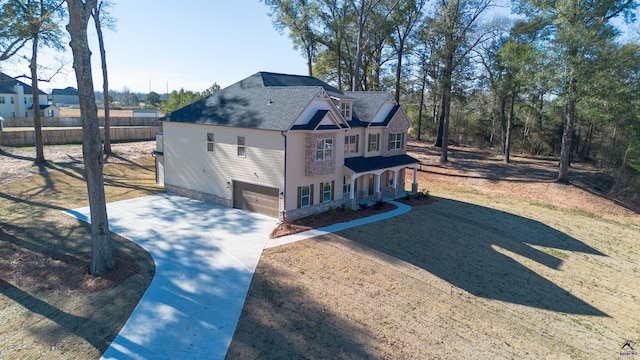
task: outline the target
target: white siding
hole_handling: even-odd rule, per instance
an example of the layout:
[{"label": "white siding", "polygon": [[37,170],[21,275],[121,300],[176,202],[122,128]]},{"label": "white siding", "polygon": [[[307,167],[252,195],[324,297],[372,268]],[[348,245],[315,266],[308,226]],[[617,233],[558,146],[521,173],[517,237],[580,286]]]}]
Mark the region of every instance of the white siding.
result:
[{"label": "white siding", "polygon": [[[284,138],[279,131],[267,131],[206,125],[165,122],[163,126],[165,171],[165,183],[171,185],[231,199],[233,186],[227,187],[227,182],[240,181],[282,189],[284,185]],[[237,157],[237,136],[245,136],[246,157]],[[214,133],[215,152],[207,152],[207,133]]]}]

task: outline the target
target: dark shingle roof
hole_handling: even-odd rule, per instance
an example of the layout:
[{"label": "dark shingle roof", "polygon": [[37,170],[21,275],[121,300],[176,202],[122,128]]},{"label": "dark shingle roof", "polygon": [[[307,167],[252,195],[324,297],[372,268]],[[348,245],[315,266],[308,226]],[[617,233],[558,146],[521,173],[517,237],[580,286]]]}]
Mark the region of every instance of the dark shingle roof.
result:
[{"label": "dark shingle roof", "polygon": [[344,165],[356,173],[360,173],[387,168],[418,163],[420,161],[406,154],[388,157],[379,156],[373,157],[361,157],[345,158]]},{"label": "dark shingle roof", "polygon": [[51,94],[54,95],[78,95],[78,90],[72,87],[68,87],[64,89],[53,89]]},{"label": "dark shingle roof", "polygon": [[175,111],[159,120],[164,121],[207,124],[237,127],[284,131],[288,129],[304,109],[321,90],[317,87],[274,87],[264,88],[248,86],[244,83],[240,82],[221,90],[206,98],[197,101],[192,104]]},{"label": "dark shingle roof", "polygon": [[385,102],[389,101],[391,95],[387,92],[367,91],[359,91],[355,92],[345,92],[346,95],[354,99],[353,104],[353,118],[354,124],[350,123],[353,128],[359,121],[361,126],[365,126],[374,119],[373,118],[379,111]]},{"label": "dark shingle roof", "polygon": [[291,130],[314,130],[322,120],[329,112],[329,110],[318,110],[310,120],[305,124],[295,125],[291,127]]},{"label": "dark shingle roof", "polygon": [[[163,121],[208,124],[282,131],[288,130],[299,115],[323,88],[329,95],[344,99],[353,99],[353,120],[348,122],[351,127],[366,127],[385,102],[389,100],[391,94],[384,92],[353,92],[345,93],[314,77],[263,72],[258,72],[201,100],[175,111],[161,119]],[[296,125],[291,130],[304,130],[311,126],[315,129],[322,118],[316,119],[320,114],[316,113],[310,124],[304,125]],[[332,128],[348,128],[344,124]]]},{"label": "dark shingle roof", "polygon": [[[32,91],[32,87],[1,72],[0,73],[0,93],[11,94],[16,94],[14,86],[18,84],[22,85],[24,89],[24,94],[29,95]],[[39,89],[39,94],[45,95],[47,94]]]},{"label": "dark shingle roof", "polygon": [[395,115],[400,108],[400,105],[394,105],[394,106],[391,110],[387,115],[384,121],[380,123],[371,123],[370,127],[371,126],[374,127],[384,127],[388,126],[388,125]]}]

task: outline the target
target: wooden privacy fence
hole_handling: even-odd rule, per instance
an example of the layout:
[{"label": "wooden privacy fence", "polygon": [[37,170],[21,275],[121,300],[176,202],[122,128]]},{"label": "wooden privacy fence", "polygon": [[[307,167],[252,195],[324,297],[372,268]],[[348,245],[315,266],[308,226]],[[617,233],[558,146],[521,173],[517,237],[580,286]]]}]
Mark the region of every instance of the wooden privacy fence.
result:
[{"label": "wooden privacy fence", "polygon": [[[161,126],[115,126],[110,128],[111,141],[115,142],[120,141],[144,141],[155,140],[156,132],[161,131]],[[43,144],[48,145],[82,143],[82,128],[61,128],[49,129],[45,128],[42,129]],[[0,145],[5,146],[31,146],[35,144],[35,134],[34,130],[18,130],[14,131],[9,129],[5,126],[5,131],[0,132]],[[104,139],[104,129],[101,129],[101,134]]]},{"label": "wooden privacy fence", "polygon": [[[110,117],[110,126],[159,126],[160,124],[157,117]],[[82,119],[78,117],[42,117],[42,127],[82,127]],[[24,117],[20,118],[5,117],[4,127],[34,127],[33,118]],[[104,126],[104,118],[99,118],[100,126]]]}]

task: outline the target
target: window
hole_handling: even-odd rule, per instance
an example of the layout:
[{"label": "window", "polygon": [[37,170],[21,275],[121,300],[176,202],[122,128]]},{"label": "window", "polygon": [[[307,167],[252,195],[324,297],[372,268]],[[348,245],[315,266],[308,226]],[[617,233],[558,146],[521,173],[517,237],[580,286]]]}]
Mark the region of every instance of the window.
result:
[{"label": "window", "polygon": [[351,118],[351,103],[349,102],[340,102],[340,111],[344,118],[348,120],[352,119]]},{"label": "window", "polygon": [[0,104],[5,104],[5,98],[4,96],[0,96]]},{"label": "window", "polygon": [[321,183],[320,184],[321,194],[320,198],[321,202],[326,202],[331,201],[335,198],[333,198],[333,193],[332,189],[333,189],[334,182],[332,181],[333,182]]},{"label": "window", "polygon": [[389,135],[389,150],[395,150],[402,149],[403,143],[403,133],[393,133]]},{"label": "window", "polygon": [[316,139],[316,161],[327,160],[331,160],[333,157],[333,139]]},{"label": "window", "polygon": [[14,98],[12,97],[10,97],[10,104],[14,104]]},{"label": "window", "polygon": [[350,179],[349,181],[348,177],[344,176],[343,179],[343,194],[347,194],[350,193],[351,189]]},{"label": "window", "polygon": [[313,205],[313,185],[309,185],[311,186],[304,186],[298,187],[298,208],[306,207],[312,205]]},{"label": "window", "polygon": [[214,152],[214,134],[212,133],[207,133],[207,151],[210,152]]},{"label": "window", "polygon": [[239,136],[237,138],[237,153],[238,157],[246,157],[245,137]]},{"label": "window", "polygon": [[380,134],[369,134],[368,139],[369,137],[368,151],[378,151],[379,149],[379,145],[378,147]]},{"label": "window", "polygon": [[358,145],[359,135],[347,135],[349,136],[345,136],[345,153],[357,153],[358,151]]}]

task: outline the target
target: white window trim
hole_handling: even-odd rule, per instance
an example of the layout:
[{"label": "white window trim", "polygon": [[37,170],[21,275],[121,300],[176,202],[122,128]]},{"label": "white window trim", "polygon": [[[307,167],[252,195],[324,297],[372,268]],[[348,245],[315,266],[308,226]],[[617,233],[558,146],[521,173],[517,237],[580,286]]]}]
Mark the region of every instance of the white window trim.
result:
[{"label": "white window trim", "polygon": [[[331,200],[332,189],[331,182],[326,182],[323,184],[322,195],[322,202],[330,202]],[[328,199],[327,197],[328,195]]]},{"label": "white window trim", "polygon": [[317,139],[316,142],[315,156],[315,160],[318,161],[333,160],[333,138],[324,138],[322,139]]},{"label": "white window trim", "polygon": [[354,135],[345,135],[345,153],[358,153],[359,137],[358,133]]},{"label": "white window trim", "polygon": [[[302,208],[307,207],[311,205],[311,187],[307,185],[308,186],[301,186],[300,197],[300,208]],[[305,206],[303,199],[307,199],[307,203]],[[307,192],[306,196],[304,193],[306,188]]]},{"label": "white window trim", "polygon": [[215,153],[215,138],[214,133],[207,133],[207,152]]},{"label": "white window trim", "polygon": [[[369,151],[379,151],[379,135],[381,134],[369,134]],[[373,141],[371,140],[374,139]]]},{"label": "white window trim", "polygon": [[391,137],[389,150],[398,150],[402,149],[403,144],[403,133],[391,133],[390,136]]},{"label": "white window trim", "polygon": [[238,136],[237,139],[237,156],[241,158],[246,158],[247,154],[246,153],[246,137],[242,136]]}]

